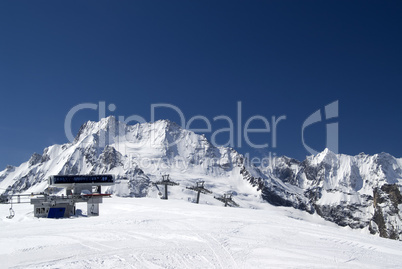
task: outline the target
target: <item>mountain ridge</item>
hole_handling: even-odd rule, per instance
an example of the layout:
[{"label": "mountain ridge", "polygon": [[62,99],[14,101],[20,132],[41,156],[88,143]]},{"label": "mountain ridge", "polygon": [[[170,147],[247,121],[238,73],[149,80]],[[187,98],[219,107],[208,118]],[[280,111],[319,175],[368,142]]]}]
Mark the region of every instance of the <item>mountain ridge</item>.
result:
[{"label": "mountain ridge", "polygon": [[[0,187],[5,194],[42,191],[46,186],[47,177],[54,174],[81,174],[110,173],[116,176],[117,184],[106,191],[119,196],[142,197],[157,197],[158,190],[152,184],[164,174],[169,174],[182,186],[170,189],[176,199],[182,199],[193,201],[193,193],[185,188],[199,180],[205,181],[206,185],[216,193],[220,194],[231,191],[241,207],[258,208],[259,203],[266,202],[279,206],[289,206],[311,213],[316,213],[325,219],[341,226],[349,226],[356,229],[364,229],[373,234],[394,239],[402,239],[401,209],[402,199],[400,192],[402,180],[402,159],[398,159],[387,153],[382,153],[373,155],[361,154],[354,156],[335,154],[327,149],[316,155],[312,155],[301,161],[284,156],[274,158],[271,164],[265,167],[256,167],[250,164],[244,156],[232,148],[216,147],[209,142],[204,135],[199,135],[167,120],[131,125],[119,122],[112,116],[96,122],[89,121],[82,125],[73,142],[60,145],[53,145],[45,148],[42,154],[34,153],[29,160],[18,166],[7,166],[0,174]],[[218,205],[218,201],[209,196],[204,196],[201,202]]]}]

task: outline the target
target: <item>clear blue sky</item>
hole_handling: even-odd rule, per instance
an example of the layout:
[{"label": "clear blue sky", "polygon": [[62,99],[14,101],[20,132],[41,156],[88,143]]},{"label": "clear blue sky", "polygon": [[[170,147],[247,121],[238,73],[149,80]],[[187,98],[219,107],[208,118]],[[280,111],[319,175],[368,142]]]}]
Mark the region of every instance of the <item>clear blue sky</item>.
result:
[{"label": "clear blue sky", "polygon": [[[402,1],[128,1],[0,1],[0,86],[1,92],[0,121],[0,171],[8,164],[17,165],[27,160],[33,152],[41,152],[49,145],[66,143],[64,120],[67,112],[75,105],[85,102],[115,104],[118,109],[106,115],[122,116],[139,115],[150,121],[150,104],[169,103],[181,108],[187,120],[195,115],[203,115],[212,121],[214,131],[225,125],[223,121],[214,123],[211,119],[221,114],[235,119],[237,102],[241,101],[244,120],[256,114],[266,117],[286,115],[287,119],[278,124],[277,147],[259,151],[246,146],[236,147],[240,152],[261,155],[271,152],[302,159],[308,154],[301,142],[301,125],[310,114],[334,101],[339,100],[339,118],[335,119],[339,124],[339,152],[348,154],[388,152],[402,158],[402,99]],[[308,143],[321,151],[325,146],[325,122],[310,128],[306,134]],[[77,114],[73,121],[75,133],[86,120],[98,120],[97,112],[88,110]],[[270,133],[252,134],[254,143],[272,142]],[[167,118],[178,122],[178,117],[171,111],[160,111],[156,118]],[[223,133],[216,137],[223,142],[229,138]],[[255,121],[255,127],[262,127],[261,122]]]}]

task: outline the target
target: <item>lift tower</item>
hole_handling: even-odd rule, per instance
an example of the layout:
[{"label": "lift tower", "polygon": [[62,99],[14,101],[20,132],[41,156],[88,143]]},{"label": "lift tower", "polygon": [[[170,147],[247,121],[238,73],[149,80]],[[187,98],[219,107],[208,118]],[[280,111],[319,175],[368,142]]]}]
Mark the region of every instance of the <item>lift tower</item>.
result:
[{"label": "lift tower", "polygon": [[165,190],[165,194],[164,199],[168,200],[168,186],[172,186],[179,185],[179,183],[174,182],[170,180],[169,175],[169,174],[165,175],[162,175],[162,180],[154,183],[156,185],[164,185]]},{"label": "lift tower", "polygon": [[207,194],[211,194],[212,192],[204,187],[204,181],[198,181],[197,183],[196,181],[196,186],[186,187],[186,188],[197,192],[197,197],[196,202],[198,205],[200,197],[200,193]]},{"label": "lift tower", "polygon": [[223,202],[225,207],[229,206],[232,207],[239,207],[239,205],[235,202],[233,201],[232,196],[232,192],[226,192],[228,193],[224,193],[223,196],[214,196],[214,198],[222,202]]}]

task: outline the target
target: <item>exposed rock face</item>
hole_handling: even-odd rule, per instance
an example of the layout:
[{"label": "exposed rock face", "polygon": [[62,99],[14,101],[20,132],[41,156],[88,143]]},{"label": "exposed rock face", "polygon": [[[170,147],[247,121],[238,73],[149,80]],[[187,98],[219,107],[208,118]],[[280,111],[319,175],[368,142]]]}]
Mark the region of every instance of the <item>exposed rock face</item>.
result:
[{"label": "exposed rock face", "polygon": [[106,146],[104,150],[100,155],[99,157],[100,165],[101,165],[105,166],[106,170],[111,170],[114,168],[122,165],[122,154],[120,153],[114,148],[110,146]]},{"label": "exposed rock face", "polygon": [[38,154],[39,153],[34,153],[31,157],[29,161],[28,161],[30,166],[32,166],[38,164],[40,161],[41,163],[42,155]]},{"label": "exposed rock face", "polygon": [[380,187],[374,188],[373,193],[374,200],[373,198],[374,215],[369,227],[370,232],[373,234],[379,233],[381,237],[389,238],[394,239],[401,239],[400,224],[400,214],[399,205],[402,204],[402,197],[399,190],[398,186],[395,184],[385,184]]}]

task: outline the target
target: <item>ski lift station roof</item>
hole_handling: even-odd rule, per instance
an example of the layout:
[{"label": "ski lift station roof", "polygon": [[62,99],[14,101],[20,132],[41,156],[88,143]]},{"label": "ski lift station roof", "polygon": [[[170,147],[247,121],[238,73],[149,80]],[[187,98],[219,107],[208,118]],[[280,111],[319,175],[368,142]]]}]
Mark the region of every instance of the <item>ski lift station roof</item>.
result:
[{"label": "ski lift station roof", "polygon": [[114,176],[112,175],[55,175],[49,177],[49,186],[58,187],[62,187],[67,188],[79,185],[87,185],[106,186],[110,186],[114,184]]}]

